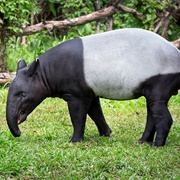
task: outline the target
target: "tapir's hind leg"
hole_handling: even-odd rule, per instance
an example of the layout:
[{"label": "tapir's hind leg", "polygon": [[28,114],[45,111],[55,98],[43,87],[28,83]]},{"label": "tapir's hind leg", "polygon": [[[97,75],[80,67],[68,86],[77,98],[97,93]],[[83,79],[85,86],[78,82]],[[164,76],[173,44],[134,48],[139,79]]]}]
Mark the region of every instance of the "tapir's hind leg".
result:
[{"label": "tapir's hind leg", "polygon": [[147,120],[145,130],[142,137],[140,138],[138,142],[141,143],[148,143],[152,144],[152,142],[153,142],[156,129],[155,128],[155,123],[153,119],[152,115],[148,107],[147,108]]},{"label": "tapir's hind leg", "polygon": [[145,97],[147,101],[147,114],[148,112],[146,127],[142,137],[139,141],[140,143],[147,142],[153,142],[153,139],[156,131],[156,137],[154,143],[155,146],[161,146],[165,145],[165,142],[172,124],[173,122],[172,118],[168,109],[167,104],[171,96],[177,91],[179,87],[176,85],[178,84],[180,80],[179,75],[160,75],[150,79],[143,84],[142,93]]},{"label": "tapir's hind leg", "polygon": [[156,146],[161,146],[165,145],[165,142],[169,132],[170,128],[172,124],[172,120],[171,116],[167,107],[167,103],[163,101],[156,101],[152,103],[147,105],[148,112],[147,121],[146,127],[142,137],[139,141],[141,143],[145,142],[152,143],[154,138],[155,132],[156,130],[156,136],[154,144]]},{"label": "tapir's hind leg", "polygon": [[111,132],[112,132],[108,125],[107,124],[104,117],[101,107],[99,99],[99,97],[96,97],[92,102],[88,111],[88,114],[95,123],[98,128],[100,135],[101,136],[110,136]]},{"label": "tapir's hind leg", "polygon": [[161,146],[165,145],[166,139],[168,135],[170,129],[173,122],[172,118],[167,107],[167,104],[168,103],[159,101],[160,102],[155,102],[151,105],[150,110],[150,111],[155,122],[156,134],[155,143],[154,141],[154,146]]}]

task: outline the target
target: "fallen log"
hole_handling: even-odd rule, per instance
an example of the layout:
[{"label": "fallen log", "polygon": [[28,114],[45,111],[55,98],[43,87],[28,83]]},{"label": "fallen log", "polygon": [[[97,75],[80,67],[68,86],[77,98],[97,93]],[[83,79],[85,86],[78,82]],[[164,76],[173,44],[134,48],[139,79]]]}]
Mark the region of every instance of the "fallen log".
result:
[{"label": "fallen log", "polygon": [[0,73],[0,85],[2,85],[10,82],[15,78],[16,74],[16,72],[8,72],[10,73],[5,72],[4,73]]}]

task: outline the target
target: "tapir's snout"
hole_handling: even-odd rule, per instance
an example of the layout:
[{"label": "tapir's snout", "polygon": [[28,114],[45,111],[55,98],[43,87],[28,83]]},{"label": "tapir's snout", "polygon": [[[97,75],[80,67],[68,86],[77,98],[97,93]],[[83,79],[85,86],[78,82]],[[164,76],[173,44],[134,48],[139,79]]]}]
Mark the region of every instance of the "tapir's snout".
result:
[{"label": "tapir's snout", "polygon": [[13,136],[16,137],[20,137],[21,133],[21,130],[20,132],[19,128],[16,130],[10,128],[10,130]]},{"label": "tapir's snout", "polygon": [[12,118],[9,119],[7,115],[7,123],[9,128],[11,132],[14,137],[19,137],[21,134],[21,132],[18,126],[18,124],[17,120],[11,119]]},{"label": "tapir's snout", "polygon": [[14,102],[10,101],[8,101],[10,98],[9,94],[8,96],[6,110],[6,118],[8,126],[11,132],[14,137],[19,137],[21,134],[21,132],[18,126],[19,122],[18,121],[19,118],[17,117],[19,116],[18,113],[17,107]]},{"label": "tapir's snout", "polygon": [[10,111],[10,109],[7,105],[7,110],[6,117],[8,126],[11,132],[14,137],[19,137],[21,134],[21,132],[18,126],[18,118],[15,118],[17,117],[12,115],[12,111]]}]

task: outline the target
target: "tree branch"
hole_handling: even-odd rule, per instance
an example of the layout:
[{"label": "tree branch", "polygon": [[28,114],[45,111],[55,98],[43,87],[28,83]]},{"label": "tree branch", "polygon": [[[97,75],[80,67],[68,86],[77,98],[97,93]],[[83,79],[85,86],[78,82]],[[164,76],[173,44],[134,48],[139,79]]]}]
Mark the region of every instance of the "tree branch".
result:
[{"label": "tree branch", "polygon": [[46,30],[50,31],[54,28],[60,28],[58,29],[76,26],[84,24],[101,19],[106,17],[110,17],[116,13],[117,11],[117,9],[119,9],[125,12],[130,13],[131,13],[136,17],[141,20],[145,18],[146,17],[142,14],[138,12],[134,9],[126,7],[120,4],[116,4],[121,0],[117,0],[114,4],[104,9],[99,10],[87,15],[82,16],[72,19],[67,19],[60,21],[45,21],[34,25],[28,26],[22,29],[22,31],[14,35],[19,36],[25,36],[37,33],[41,31]]},{"label": "tree branch", "polygon": [[124,6],[120,4],[119,5],[118,3],[117,8],[127,13],[130,13],[135,17],[141,20],[145,19],[145,16],[141,13],[138,12],[134,9]]},{"label": "tree branch", "polygon": [[0,85],[10,82],[15,78],[16,74],[17,73],[13,72],[11,73],[0,73]]},{"label": "tree branch", "polygon": [[66,19],[62,21],[46,21],[33,25],[25,27],[20,33],[16,34],[16,36],[21,36],[34,34],[39,32],[43,30],[47,30],[51,31],[54,28],[58,28],[71,27],[80,25],[85,24],[89,22],[95,21],[101,19],[105,17],[107,17],[111,16],[116,13],[116,9],[114,6],[110,6],[110,7],[100,10],[97,11],[87,15],[82,16],[72,19]]},{"label": "tree branch", "polygon": [[161,27],[162,27],[165,22],[166,21],[167,21],[170,15],[169,11],[168,13],[167,11],[164,16],[164,18],[163,16],[157,25],[154,30],[155,33],[157,33],[160,28]]}]

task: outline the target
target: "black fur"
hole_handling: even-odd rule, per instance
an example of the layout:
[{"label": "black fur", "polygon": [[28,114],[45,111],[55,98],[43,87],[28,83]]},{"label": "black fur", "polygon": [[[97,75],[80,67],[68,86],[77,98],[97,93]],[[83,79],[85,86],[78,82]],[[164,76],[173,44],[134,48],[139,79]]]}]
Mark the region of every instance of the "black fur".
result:
[{"label": "black fur", "polygon": [[173,121],[167,106],[168,102],[172,95],[173,95],[177,94],[178,90],[179,88],[180,90],[180,73],[175,73],[177,74],[158,75],[150,78],[141,84],[139,88],[134,92],[136,97],[141,96],[145,96],[145,97],[147,101],[147,121],[145,130],[139,142],[142,143],[146,142],[153,143],[154,137],[156,131],[156,137],[154,143],[155,146],[161,146],[165,145],[165,142],[169,132],[171,126],[173,122]]}]

